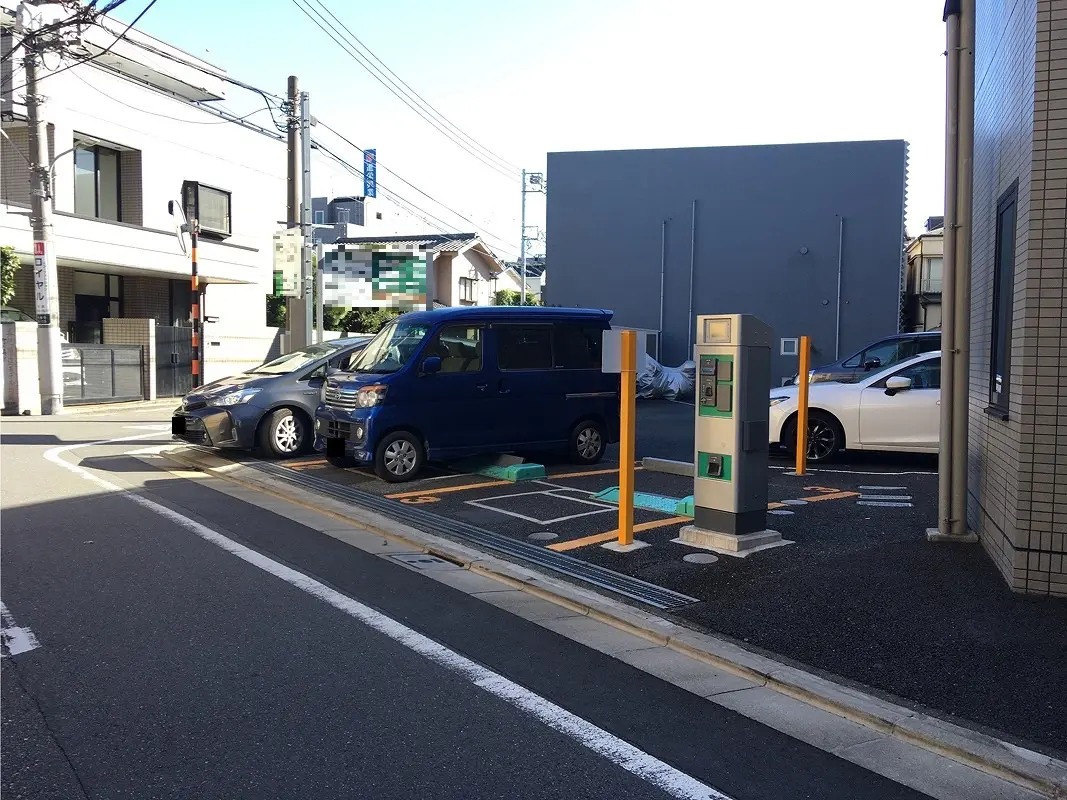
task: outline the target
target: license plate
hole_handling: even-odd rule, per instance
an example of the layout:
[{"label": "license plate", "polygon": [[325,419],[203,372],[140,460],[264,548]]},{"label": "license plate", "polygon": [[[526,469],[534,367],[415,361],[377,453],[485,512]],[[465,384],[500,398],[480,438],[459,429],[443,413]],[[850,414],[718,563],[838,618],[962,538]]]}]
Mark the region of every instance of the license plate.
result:
[{"label": "license plate", "polygon": [[345,457],[345,440],[342,438],[331,437],[327,439],[326,446],[326,451],[327,457],[336,458],[341,458]]},{"label": "license plate", "polygon": [[184,435],[186,432],[186,421],[185,417],[180,416],[172,417],[172,435]]}]

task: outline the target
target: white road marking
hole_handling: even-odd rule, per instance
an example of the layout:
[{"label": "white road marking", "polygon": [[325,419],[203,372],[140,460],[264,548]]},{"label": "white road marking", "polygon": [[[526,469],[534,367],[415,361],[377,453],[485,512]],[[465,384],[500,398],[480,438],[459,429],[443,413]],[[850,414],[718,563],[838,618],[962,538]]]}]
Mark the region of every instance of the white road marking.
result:
[{"label": "white road marking", "polygon": [[168,431],[170,430],[169,426],[151,425],[124,425],[123,429],[140,430],[149,430],[159,432]]},{"label": "white road marking", "polygon": [[893,495],[871,494],[861,494],[859,498],[860,501],[880,500],[881,501],[908,501],[912,500],[912,497],[908,495]]},{"label": "white road marking", "polygon": [[[470,505],[494,512],[522,519],[538,525],[547,525],[593,515],[612,512],[617,510],[616,506],[605,507],[598,510],[568,515],[546,520],[536,518],[516,512],[502,509],[487,505],[479,501],[464,501]],[[576,502],[582,502],[572,498],[561,498],[564,499],[572,499]]]},{"label": "white road marking", "polygon": [[893,491],[897,491],[906,490],[907,487],[901,486],[868,485],[861,485],[857,488],[861,490]]},{"label": "white road marking", "polygon": [[568,492],[584,494],[585,495],[593,495],[598,493],[590,490],[579,489],[542,480],[534,480],[530,482]]},{"label": "white road marking", "polygon": [[870,501],[858,501],[857,505],[865,506],[888,507],[912,507],[913,504],[909,502],[892,502]]},{"label": "white road marking", "polygon": [[34,650],[40,646],[38,639],[28,627],[17,626],[13,617],[4,603],[0,602],[0,639],[5,655],[13,656]]},{"label": "white road marking", "polygon": [[61,458],[61,453],[83,447],[108,444],[140,437],[125,437],[86,444],[74,444],[52,448],[44,454],[46,459],[176,524],[248,563],[319,599],[511,705],[531,715],[550,728],[565,735],[603,758],[677,798],[700,800],[732,800],[729,797],[533,692],[476,663],[387,616],[301,573],[239,543],[198,522],[143,496],[112,483],[79,466]]}]

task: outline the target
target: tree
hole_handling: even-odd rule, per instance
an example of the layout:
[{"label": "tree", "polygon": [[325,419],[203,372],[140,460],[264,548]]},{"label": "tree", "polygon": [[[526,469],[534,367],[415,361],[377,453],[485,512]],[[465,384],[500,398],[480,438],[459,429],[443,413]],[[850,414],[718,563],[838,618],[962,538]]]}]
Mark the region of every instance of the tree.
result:
[{"label": "tree", "polygon": [[[504,289],[497,291],[494,296],[495,305],[517,306],[522,304],[520,292],[516,290]],[[538,306],[542,305],[540,299],[531,293],[527,293],[525,306]]]},{"label": "tree", "polygon": [[3,246],[0,250],[0,299],[5,306],[14,296],[16,287],[16,274],[20,266],[20,262],[13,246]]},{"label": "tree", "polygon": [[387,324],[401,314],[400,310],[392,308],[353,308],[348,311],[340,321],[339,329],[344,332],[353,333],[376,333]]},{"label": "tree", "polygon": [[286,325],[286,314],[287,316],[286,298],[282,296],[270,295],[266,295],[266,325],[272,327],[284,328]]}]

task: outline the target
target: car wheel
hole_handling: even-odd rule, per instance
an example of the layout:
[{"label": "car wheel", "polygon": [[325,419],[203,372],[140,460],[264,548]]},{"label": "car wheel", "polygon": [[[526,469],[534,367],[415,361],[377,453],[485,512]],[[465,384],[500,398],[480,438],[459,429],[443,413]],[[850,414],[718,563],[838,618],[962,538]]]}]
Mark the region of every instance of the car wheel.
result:
[{"label": "car wheel", "polygon": [[260,446],[274,458],[285,458],[297,455],[304,451],[308,442],[308,426],[304,419],[290,409],[282,408],[271,412],[263,422],[260,429]]},{"label": "car wheel", "polygon": [[590,465],[598,463],[603,456],[606,447],[606,443],[603,425],[593,420],[584,420],[574,427],[569,438],[569,454],[572,462],[582,465]]},{"label": "car wheel", "polygon": [[[808,420],[807,463],[820,463],[833,459],[844,446],[844,433],[837,419],[831,415],[820,411],[810,411]],[[795,454],[797,435],[796,417],[794,416],[782,438],[785,446],[791,454]]]},{"label": "car wheel", "polygon": [[375,473],[382,479],[392,484],[411,480],[421,471],[425,457],[423,445],[414,434],[406,431],[397,431],[382,439],[375,450]]}]

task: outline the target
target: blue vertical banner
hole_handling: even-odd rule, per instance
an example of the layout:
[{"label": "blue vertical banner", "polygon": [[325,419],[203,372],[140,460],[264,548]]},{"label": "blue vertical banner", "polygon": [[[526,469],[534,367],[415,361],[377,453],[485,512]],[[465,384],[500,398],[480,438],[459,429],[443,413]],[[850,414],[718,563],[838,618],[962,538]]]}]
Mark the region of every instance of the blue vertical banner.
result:
[{"label": "blue vertical banner", "polygon": [[364,151],[364,196],[371,198],[376,197],[376,149],[368,149]]}]

